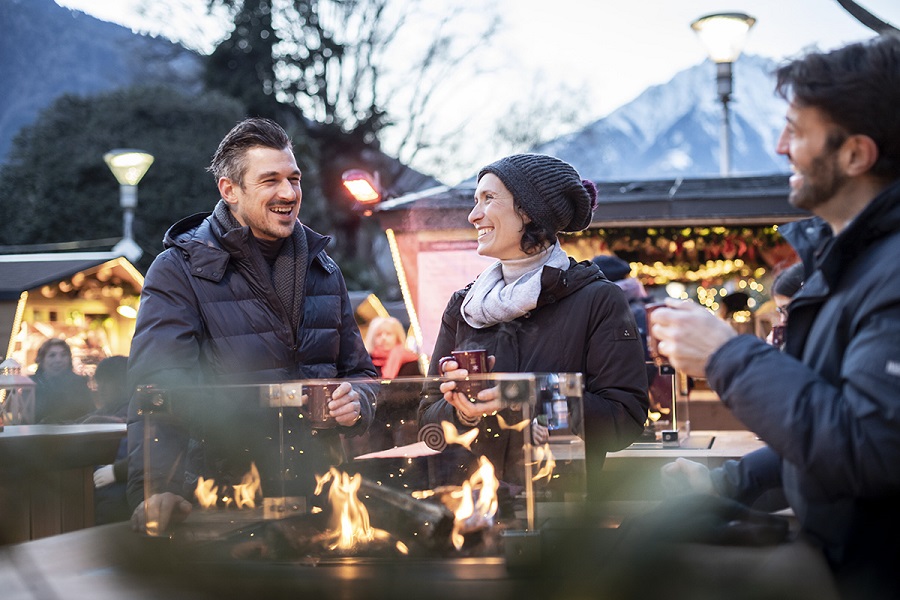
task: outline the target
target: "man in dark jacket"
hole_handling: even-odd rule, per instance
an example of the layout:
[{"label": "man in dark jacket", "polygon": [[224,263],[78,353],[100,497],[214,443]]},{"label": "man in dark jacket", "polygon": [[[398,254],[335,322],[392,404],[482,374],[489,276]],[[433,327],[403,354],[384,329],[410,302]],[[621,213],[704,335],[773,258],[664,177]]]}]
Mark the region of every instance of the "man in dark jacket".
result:
[{"label": "man in dark jacket", "polygon": [[[802,538],[823,551],[843,592],[852,598],[896,597],[900,584],[897,566],[900,555],[900,470],[894,462],[900,451],[900,195],[900,36],[884,35],[869,41],[792,61],[777,71],[777,91],[788,100],[787,123],[776,148],[792,162],[789,202],[816,215],[780,228],[805,265],[804,285],[791,300],[784,353],[751,335],[739,335],[696,304],[669,302],[669,308],[655,311],[651,331],[660,340],[659,349],[675,367],[705,378],[735,415],[768,444],[767,448],[715,473],[710,489],[748,503],[768,488],[781,486],[799,524]],[[686,475],[691,463],[683,461],[669,470]]]},{"label": "man in dark jacket", "polygon": [[[314,485],[314,478],[341,460],[340,434],[357,435],[368,429],[373,417],[373,390],[365,385],[351,385],[346,379],[375,377],[375,370],[362,341],[340,269],[324,251],[329,240],[298,222],[301,176],[286,131],[270,120],[254,118],[240,122],[221,142],[208,169],[215,175],[221,198],[212,214],[191,215],[172,226],[165,236],[165,248],[147,272],[129,360],[129,384],[171,391],[172,415],[200,414],[200,418],[175,419],[176,425],[153,431],[153,453],[148,453],[155,476],[150,478],[152,493],[144,500],[145,478],[143,394],[135,394],[129,417],[129,502],[135,509],[132,522],[136,530],[163,531],[190,511],[189,498],[201,466],[215,464],[219,472],[227,472],[222,463],[237,458],[245,439],[253,435],[269,441],[269,451],[285,432],[291,433],[291,467],[275,466],[262,475],[264,495],[267,482],[274,482],[274,495],[282,495],[290,477],[305,491]],[[344,379],[334,385],[328,406],[338,428],[314,431],[298,411],[260,410],[259,395],[233,384],[273,383],[301,379]],[[183,393],[184,402],[175,399],[191,386],[233,386],[220,393]]]}]

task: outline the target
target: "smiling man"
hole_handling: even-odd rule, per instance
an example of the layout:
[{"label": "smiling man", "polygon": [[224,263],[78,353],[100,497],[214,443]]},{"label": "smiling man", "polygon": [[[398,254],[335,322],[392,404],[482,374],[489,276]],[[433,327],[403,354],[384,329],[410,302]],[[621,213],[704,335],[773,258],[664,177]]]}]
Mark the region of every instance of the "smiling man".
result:
[{"label": "smiling man", "polygon": [[687,460],[672,464],[663,471],[667,479],[752,504],[768,490],[781,488],[798,519],[801,537],[823,552],[847,598],[895,598],[900,587],[900,518],[900,470],[895,461],[900,453],[900,200],[900,40],[892,34],[824,53],[812,53],[777,70],[777,92],[789,101],[785,127],[776,149],[791,162],[789,202],[816,216],[781,227],[781,232],[803,259],[805,283],[791,300],[784,353],[751,335],[740,335],[695,303],[669,301],[667,308],[654,311],[651,331],[659,340],[659,349],[675,367],[695,376],[703,376],[735,415],[769,445],[704,477],[702,467]]},{"label": "smiling man", "polygon": [[[375,377],[375,371],[361,338],[341,272],[325,251],[329,239],[308,228],[297,220],[302,198],[301,175],[285,130],[270,120],[254,118],[239,122],[220,143],[209,169],[214,175],[221,198],[212,213],[189,216],[172,226],[164,237],[165,248],[147,272],[129,360],[129,380],[132,386],[153,384],[169,389],[183,386],[264,383],[301,379]],[[143,422],[135,401],[129,415],[129,502],[136,508],[132,522],[141,531],[151,522],[159,533],[189,513],[193,478],[202,465],[191,463],[186,451],[209,445],[202,433],[193,440],[180,439],[167,453],[175,462],[162,470],[168,474],[166,482],[154,482],[153,490],[166,489],[144,500]],[[374,415],[372,390],[365,385],[351,386],[346,380],[334,390],[328,407],[339,428],[312,432],[305,418],[284,426],[299,438],[289,443],[297,450],[298,464],[290,466],[301,495],[315,486],[314,474],[323,474],[342,455],[340,434],[358,435],[367,429]],[[271,480],[279,487],[285,483],[276,473]]]}]

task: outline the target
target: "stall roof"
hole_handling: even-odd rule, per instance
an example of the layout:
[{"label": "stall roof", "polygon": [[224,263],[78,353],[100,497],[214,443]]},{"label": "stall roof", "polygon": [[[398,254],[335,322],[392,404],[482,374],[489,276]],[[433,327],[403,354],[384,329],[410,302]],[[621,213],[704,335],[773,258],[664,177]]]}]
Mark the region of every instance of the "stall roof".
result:
[{"label": "stall roof", "polygon": [[91,253],[56,253],[0,255],[0,300],[17,300],[23,291],[30,290],[71,277],[80,272],[119,258],[118,254],[110,252],[95,252]]},{"label": "stall roof", "polygon": [[[712,224],[730,225],[747,224],[769,225],[785,223],[808,215],[804,212],[791,206],[787,200],[789,190],[788,173],[762,176],[742,177],[688,178],[595,182],[598,189],[598,207],[594,214],[591,228]],[[381,203],[373,211],[384,227],[401,230],[444,229],[468,228],[466,218],[472,206],[475,181],[469,180],[453,187],[441,186]]]}]

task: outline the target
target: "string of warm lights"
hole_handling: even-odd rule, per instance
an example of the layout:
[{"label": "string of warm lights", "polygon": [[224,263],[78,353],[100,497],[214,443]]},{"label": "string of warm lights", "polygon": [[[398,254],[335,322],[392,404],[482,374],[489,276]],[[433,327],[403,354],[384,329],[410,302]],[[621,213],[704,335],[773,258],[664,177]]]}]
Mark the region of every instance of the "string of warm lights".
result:
[{"label": "string of warm lights", "polygon": [[[413,330],[413,335],[417,344],[417,348],[421,349],[424,343],[424,339],[419,320],[408,284],[405,271],[400,254],[399,247],[393,229],[389,228],[385,230],[393,263],[397,274],[403,300],[408,314],[410,318],[410,323]],[[424,355],[420,353],[420,362],[422,362]],[[423,365],[427,370],[427,364]]]},{"label": "string of warm lights", "polygon": [[[766,286],[761,281],[769,272],[763,267],[752,267],[739,260],[709,261],[696,270],[677,265],[667,265],[659,262],[649,265],[638,262],[631,263],[632,273],[646,286],[665,286],[666,292],[670,297],[685,299],[692,298],[714,311],[719,309],[721,300],[730,293],[742,292],[748,295],[747,306],[752,309],[765,300]],[[736,313],[735,319],[740,321],[740,314]]]}]

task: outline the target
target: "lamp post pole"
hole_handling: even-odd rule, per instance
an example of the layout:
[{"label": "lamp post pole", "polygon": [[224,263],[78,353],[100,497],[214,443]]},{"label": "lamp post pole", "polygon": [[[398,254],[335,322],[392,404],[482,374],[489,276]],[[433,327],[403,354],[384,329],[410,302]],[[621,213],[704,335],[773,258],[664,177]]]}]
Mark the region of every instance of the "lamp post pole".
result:
[{"label": "lamp post pole", "polygon": [[148,153],[140,150],[130,149],[117,149],[107,152],[104,156],[104,160],[110,168],[120,185],[120,205],[123,210],[123,238],[113,247],[113,251],[124,256],[132,262],[136,262],[142,255],[143,251],[135,241],[133,235],[133,229],[134,213],[137,206],[137,185],[154,161],[154,157]]},{"label": "lamp post pole", "polygon": [[134,241],[133,232],[133,226],[134,214],[137,204],[137,185],[122,184],[120,187],[120,205],[123,210],[123,240],[129,240]]},{"label": "lamp post pole", "polygon": [[691,23],[692,29],[697,33],[709,56],[716,64],[717,96],[722,105],[722,113],[720,133],[720,174],[724,177],[731,175],[731,150],[730,103],[733,90],[733,64],[741,54],[749,30],[757,20],[743,13],[718,13],[700,17]]},{"label": "lamp post pole", "polygon": [[732,62],[721,62],[716,64],[717,72],[717,88],[719,99],[722,105],[720,136],[720,175],[725,178],[731,174],[731,142],[730,111],[729,104],[733,87]]}]

